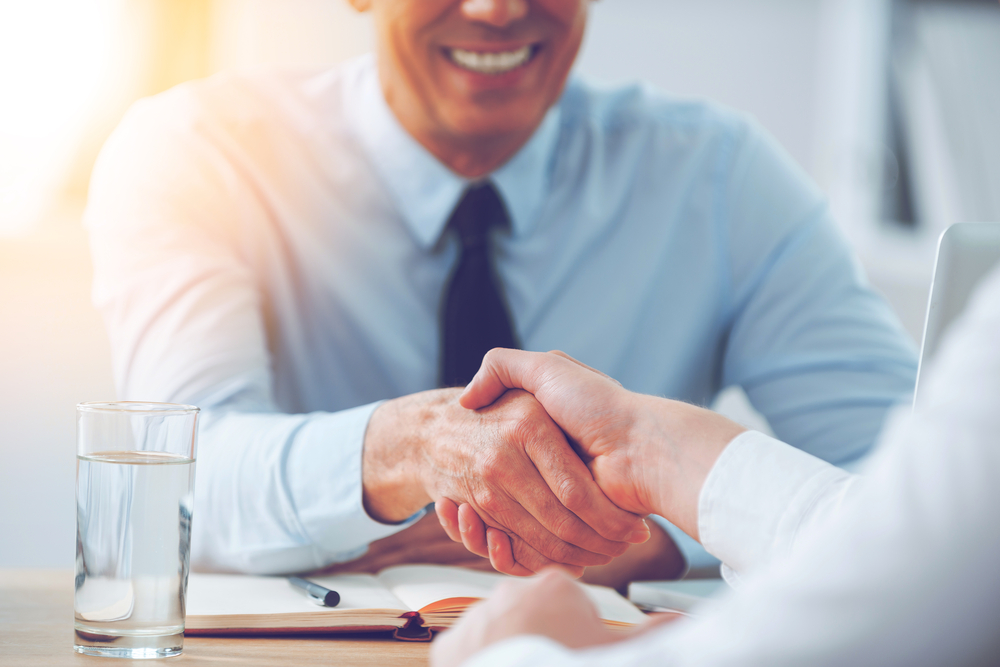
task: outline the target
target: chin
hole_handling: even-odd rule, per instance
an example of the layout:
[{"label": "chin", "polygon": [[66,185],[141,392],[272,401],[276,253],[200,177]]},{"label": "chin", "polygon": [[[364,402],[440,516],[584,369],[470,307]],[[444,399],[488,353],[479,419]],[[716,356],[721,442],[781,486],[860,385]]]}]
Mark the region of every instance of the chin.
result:
[{"label": "chin", "polygon": [[446,121],[447,125],[455,135],[471,139],[478,138],[485,140],[492,138],[508,137],[512,135],[524,135],[525,140],[533,133],[544,117],[546,109],[540,112],[536,111],[526,113],[523,108],[515,110],[499,109],[491,109],[487,111],[477,110],[471,110],[461,113],[450,114]]}]

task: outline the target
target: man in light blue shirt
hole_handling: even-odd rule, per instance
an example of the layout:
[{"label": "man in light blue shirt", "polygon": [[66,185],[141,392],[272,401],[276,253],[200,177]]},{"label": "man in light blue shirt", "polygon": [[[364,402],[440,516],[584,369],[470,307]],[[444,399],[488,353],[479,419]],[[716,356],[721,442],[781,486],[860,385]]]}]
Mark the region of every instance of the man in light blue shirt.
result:
[{"label": "man in light blue shirt", "polygon": [[[557,428],[528,394],[513,394],[476,414],[457,405],[458,389],[439,388],[441,300],[460,250],[447,222],[469,184],[487,182],[497,189],[511,223],[492,235],[493,264],[520,344],[530,350],[560,349],[619,380],[630,390],[707,404],[724,386],[741,385],[781,439],[838,465],[853,462],[872,446],[887,410],[912,392],[916,354],[885,302],[868,287],[817,189],[770,138],[748,119],[710,104],[677,100],[642,86],[603,90],[567,76],[585,27],[588,0],[351,0],[375,13],[379,53],[322,73],[222,76],[186,85],[136,105],[107,144],[95,171],[87,214],[95,261],[95,300],[108,322],[120,398],[195,403],[203,408],[192,550],[196,568],[271,573],[308,570],[360,557],[371,542],[393,535],[395,550],[428,503],[441,498],[472,503],[486,520],[512,534],[520,574],[556,560],[576,570],[602,563],[648,537],[641,521],[609,504]],[[694,545],[669,525],[672,542],[654,528],[659,560],[679,570],[676,542],[690,565],[702,558]]]}]

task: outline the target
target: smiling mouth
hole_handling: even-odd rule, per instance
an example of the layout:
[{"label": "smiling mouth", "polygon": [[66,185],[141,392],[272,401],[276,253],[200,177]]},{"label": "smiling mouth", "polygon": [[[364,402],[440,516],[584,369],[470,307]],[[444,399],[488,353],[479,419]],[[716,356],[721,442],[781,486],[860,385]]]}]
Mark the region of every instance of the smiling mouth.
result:
[{"label": "smiling mouth", "polygon": [[467,70],[482,74],[495,75],[501,75],[523,66],[532,60],[538,49],[532,45],[528,45],[516,50],[503,52],[479,52],[456,48],[444,48],[445,54],[455,65]]}]

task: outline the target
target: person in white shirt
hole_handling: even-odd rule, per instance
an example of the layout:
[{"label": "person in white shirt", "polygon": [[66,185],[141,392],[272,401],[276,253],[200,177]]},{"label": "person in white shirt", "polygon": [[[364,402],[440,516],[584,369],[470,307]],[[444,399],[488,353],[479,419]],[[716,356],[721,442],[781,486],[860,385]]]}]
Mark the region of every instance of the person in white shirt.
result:
[{"label": "person in white shirt", "polygon": [[[700,609],[696,617],[661,626],[655,624],[624,640],[601,625],[590,602],[564,573],[550,572],[531,583],[505,587],[436,640],[431,656],[434,667],[511,665],[556,667],[614,665],[784,666],[801,665],[1000,665],[1000,483],[1000,269],[982,282],[966,311],[947,334],[927,374],[918,409],[896,414],[858,476],[694,406],[628,392],[609,378],[557,354],[493,350],[461,400],[469,409],[485,405],[510,388],[531,391],[583,452],[597,481],[614,502],[639,514],[658,512],[674,521],[725,563],[724,574],[736,589]],[[470,506],[449,504],[440,511],[453,536],[498,561],[511,557],[504,535],[490,528],[488,534]]]}]

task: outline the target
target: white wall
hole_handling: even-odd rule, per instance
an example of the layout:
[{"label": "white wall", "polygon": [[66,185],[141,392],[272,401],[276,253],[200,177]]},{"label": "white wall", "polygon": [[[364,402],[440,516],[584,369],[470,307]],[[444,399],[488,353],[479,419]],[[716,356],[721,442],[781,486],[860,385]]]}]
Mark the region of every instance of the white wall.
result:
[{"label": "white wall", "polygon": [[[100,320],[89,303],[90,263],[77,212],[43,226],[38,232],[22,238],[0,240],[0,507],[0,567],[70,567],[74,557],[74,405],[79,401],[105,399],[113,395],[107,343]],[[644,78],[674,93],[710,97],[753,113],[809,171],[819,176],[818,150],[821,145],[819,76],[823,60],[818,50],[825,24],[823,5],[836,0],[602,0],[594,5],[593,20],[579,66],[588,75],[611,81]],[[371,47],[370,22],[348,8],[345,0],[215,0],[213,60],[218,67],[247,67],[265,64],[318,64],[335,62]],[[862,249],[867,266],[915,335],[921,330],[930,260],[906,239],[879,238]],[[737,394],[727,404],[737,415],[748,415]]]},{"label": "white wall", "polygon": [[90,304],[90,262],[83,231],[73,217],[53,221],[48,231],[19,239],[0,239],[0,508],[0,567],[72,567],[75,551],[75,403],[89,400],[107,400],[114,397],[108,343],[98,316]]},{"label": "white wall", "polygon": [[814,156],[818,53],[822,2],[818,0],[647,0],[604,0],[594,3],[588,36],[578,65],[581,72],[604,81],[645,80],[673,94],[708,98],[752,113],[808,171],[813,166]]}]

